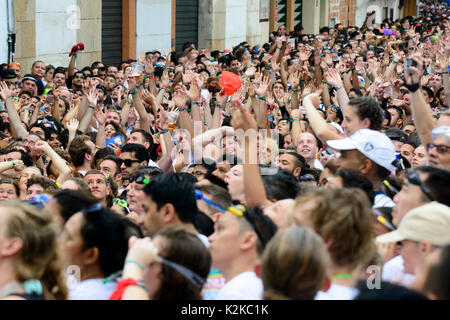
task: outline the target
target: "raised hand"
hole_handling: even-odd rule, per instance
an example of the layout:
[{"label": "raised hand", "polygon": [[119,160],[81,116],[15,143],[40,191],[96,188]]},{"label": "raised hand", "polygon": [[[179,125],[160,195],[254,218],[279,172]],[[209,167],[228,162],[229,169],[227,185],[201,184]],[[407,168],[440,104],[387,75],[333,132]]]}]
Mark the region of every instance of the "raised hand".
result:
[{"label": "raised hand", "polygon": [[12,96],[12,91],[4,81],[1,81],[0,84],[0,96],[2,100],[6,102],[6,100]]},{"label": "raised hand", "polygon": [[239,100],[233,100],[232,103],[232,119],[231,124],[232,126],[235,130],[242,129],[244,132],[250,129],[258,130],[257,129],[257,123],[255,119],[252,114],[248,113],[242,105]]},{"label": "raised hand", "polygon": [[336,69],[332,68],[329,68],[327,72],[326,77],[327,82],[331,84],[334,88],[339,87],[343,85],[343,82],[339,73]]},{"label": "raised hand", "polygon": [[161,129],[165,130],[168,129],[168,112],[161,106],[159,106],[160,119],[159,120],[160,125]]},{"label": "raised hand", "polygon": [[88,94],[86,95],[89,103],[90,105],[95,107],[97,105],[98,97],[98,92],[97,92],[95,87],[91,88],[90,87]]},{"label": "raised hand", "polygon": [[79,121],[76,118],[72,118],[67,125],[67,128],[69,132],[69,134],[71,133],[75,134],[77,129],[78,129],[79,125]]},{"label": "raised hand", "polygon": [[156,260],[158,254],[158,250],[150,238],[147,237],[142,239],[138,239],[133,236],[129,240],[129,250],[126,259],[138,262],[141,265],[145,268],[151,263]]},{"label": "raised hand", "polygon": [[100,107],[101,106],[96,106],[95,109],[94,115],[96,120],[98,121],[99,126],[101,126],[105,124],[106,116],[106,112],[103,112]]},{"label": "raised hand", "polygon": [[255,90],[256,94],[260,97],[264,96],[266,93],[268,89],[270,82],[270,77],[264,77],[263,80]]},{"label": "raised hand", "polygon": [[406,82],[409,85],[420,83],[420,81],[424,72],[423,67],[423,59],[420,55],[416,54],[412,56],[412,59],[417,63],[417,67],[411,67],[408,69],[404,71],[404,74]]}]

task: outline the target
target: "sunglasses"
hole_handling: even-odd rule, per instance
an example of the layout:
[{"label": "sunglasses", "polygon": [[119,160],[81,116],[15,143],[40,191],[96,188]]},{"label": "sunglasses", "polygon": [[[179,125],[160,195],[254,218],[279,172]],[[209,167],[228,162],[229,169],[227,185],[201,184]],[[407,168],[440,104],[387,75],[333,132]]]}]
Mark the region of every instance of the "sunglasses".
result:
[{"label": "sunglasses", "polygon": [[142,162],[139,160],[125,159],[122,162],[126,167],[130,167],[134,164],[132,163]]},{"label": "sunglasses", "polygon": [[429,189],[425,186],[423,184],[418,173],[414,170],[412,169],[408,169],[407,172],[407,178],[408,182],[412,184],[420,187],[423,192],[430,200],[430,201],[434,201],[434,199]]},{"label": "sunglasses", "polygon": [[427,152],[429,152],[434,148],[436,148],[437,152],[442,155],[448,153],[450,148],[449,146],[442,145],[438,145],[431,143],[430,143],[426,145],[427,149]]}]

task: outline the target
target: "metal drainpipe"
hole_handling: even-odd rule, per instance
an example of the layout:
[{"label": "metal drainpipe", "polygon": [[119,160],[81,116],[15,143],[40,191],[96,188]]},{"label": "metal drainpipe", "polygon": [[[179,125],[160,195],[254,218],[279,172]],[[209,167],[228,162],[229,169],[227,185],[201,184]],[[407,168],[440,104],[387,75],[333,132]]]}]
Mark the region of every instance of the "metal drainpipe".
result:
[{"label": "metal drainpipe", "polygon": [[8,63],[10,63],[14,61],[15,48],[16,38],[14,22],[14,13],[13,0],[7,0],[7,11],[8,33]]}]

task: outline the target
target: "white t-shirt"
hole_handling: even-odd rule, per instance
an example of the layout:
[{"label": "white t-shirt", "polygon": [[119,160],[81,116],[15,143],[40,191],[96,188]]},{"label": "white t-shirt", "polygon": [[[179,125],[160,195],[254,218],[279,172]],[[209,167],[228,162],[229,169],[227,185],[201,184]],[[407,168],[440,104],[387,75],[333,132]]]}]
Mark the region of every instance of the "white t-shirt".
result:
[{"label": "white t-shirt", "polygon": [[336,284],[332,284],[329,290],[325,292],[321,291],[318,292],[315,298],[315,300],[353,300],[356,296],[358,294],[358,290],[355,288]]},{"label": "white t-shirt", "polygon": [[77,284],[74,289],[69,290],[69,300],[108,300],[112,293],[116,290],[117,286],[116,282],[109,282],[105,284],[103,282],[103,278],[99,279],[91,279],[82,281]]},{"label": "white t-shirt", "polygon": [[218,292],[217,300],[262,300],[263,294],[263,284],[261,279],[257,277],[256,273],[252,272],[245,272],[236,276],[226,283],[224,287]]},{"label": "white t-shirt", "polygon": [[402,279],[400,284],[404,286],[409,286],[412,282],[414,280],[414,276],[411,274],[407,274],[403,272],[404,266],[404,262],[402,257],[399,255],[385,263],[382,269],[382,280],[390,282],[394,280]]},{"label": "white t-shirt", "polygon": [[321,162],[317,159],[315,159],[314,162],[314,168],[319,169],[323,171],[324,169],[324,168]]}]

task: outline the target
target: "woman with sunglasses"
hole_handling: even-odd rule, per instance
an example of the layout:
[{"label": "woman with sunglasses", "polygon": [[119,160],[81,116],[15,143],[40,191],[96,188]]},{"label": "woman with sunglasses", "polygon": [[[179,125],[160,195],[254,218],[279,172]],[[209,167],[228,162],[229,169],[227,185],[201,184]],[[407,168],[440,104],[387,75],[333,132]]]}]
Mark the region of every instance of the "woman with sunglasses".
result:
[{"label": "woman with sunglasses", "polygon": [[198,237],[177,226],[166,228],[158,232],[153,238],[138,239],[134,238],[130,239],[130,248],[126,257],[121,279],[118,283],[117,290],[111,295],[110,300],[202,300],[201,290],[210,270],[211,264],[211,257],[209,252]]}]

